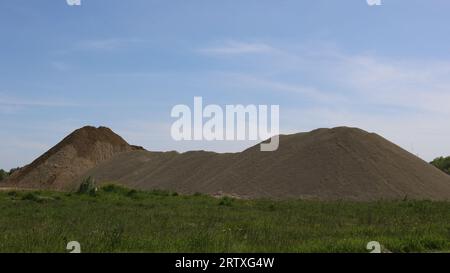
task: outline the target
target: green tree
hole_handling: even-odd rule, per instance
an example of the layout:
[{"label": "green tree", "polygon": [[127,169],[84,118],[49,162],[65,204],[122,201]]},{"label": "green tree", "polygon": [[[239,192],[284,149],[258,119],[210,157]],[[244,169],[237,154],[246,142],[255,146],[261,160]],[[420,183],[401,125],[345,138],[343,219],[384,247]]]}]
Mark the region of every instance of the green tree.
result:
[{"label": "green tree", "polygon": [[431,162],[431,164],[445,172],[445,173],[450,174],[450,157],[439,157],[435,159]]},{"label": "green tree", "polygon": [[0,181],[2,181],[8,177],[8,172],[7,172],[2,169],[0,169]]}]

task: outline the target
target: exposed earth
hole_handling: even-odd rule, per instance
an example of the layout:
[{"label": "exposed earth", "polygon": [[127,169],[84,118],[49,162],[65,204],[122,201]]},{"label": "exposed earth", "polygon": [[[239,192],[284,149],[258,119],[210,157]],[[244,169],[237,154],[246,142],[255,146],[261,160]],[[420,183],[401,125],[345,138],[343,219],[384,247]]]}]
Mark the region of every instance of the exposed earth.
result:
[{"label": "exposed earth", "polygon": [[91,176],[100,184],[115,183],[138,189],[161,189],[175,191],[183,194],[204,193],[214,195],[228,195],[244,198],[262,198],[281,199],[292,198],[326,200],[354,200],[361,201],[410,199],[450,200],[450,177],[433,166],[378,135],[355,128],[341,127],[330,129],[318,129],[311,132],[280,136],[280,148],[274,152],[261,152],[258,145],[241,152],[223,154],[201,151],[181,153],[175,152],[152,152],[129,144],[122,138],[106,127],[93,128],[88,126],[77,130],[36,160],[13,174],[4,185],[10,187],[61,190],[76,190],[84,179]]}]

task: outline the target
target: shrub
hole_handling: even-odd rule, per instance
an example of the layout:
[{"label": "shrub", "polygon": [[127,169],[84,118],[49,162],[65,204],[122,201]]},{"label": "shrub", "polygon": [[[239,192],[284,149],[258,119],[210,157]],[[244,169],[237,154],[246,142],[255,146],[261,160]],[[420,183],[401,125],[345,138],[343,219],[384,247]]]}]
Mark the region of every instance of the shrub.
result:
[{"label": "shrub", "polygon": [[97,189],[95,181],[92,177],[88,177],[81,183],[78,191],[76,192],[79,194],[85,194],[94,195],[96,194],[98,189]]},{"label": "shrub", "polygon": [[166,190],[162,190],[157,189],[150,191],[151,196],[152,195],[159,196],[166,196],[164,197],[173,196],[177,196],[178,194],[178,193]]},{"label": "shrub", "polygon": [[232,198],[228,197],[225,197],[221,198],[221,199],[219,203],[220,206],[228,206],[228,207],[232,206],[232,204],[234,200]]},{"label": "shrub", "polygon": [[138,191],[133,189],[129,189],[125,187],[119,185],[113,184],[109,184],[101,187],[101,191],[109,193],[112,193],[121,195],[132,198],[136,198],[138,193]]},{"label": "shrub", "polygon": [[129,192],[129,189],[126,188],[122,186],[114,184],[109,184],[104,186],[103,187],[102,185],[101,190],[108,193],[125,194]]},{"label": "shrub", "polygon": [[9,175],[7,172],[2,169],[0,169],[0,182],[6,179]]},{"label": "shrub", "polygon": [[430,162],[431,164],[445,172],[445,173],[450,174],[450,157],[439,157]]}]

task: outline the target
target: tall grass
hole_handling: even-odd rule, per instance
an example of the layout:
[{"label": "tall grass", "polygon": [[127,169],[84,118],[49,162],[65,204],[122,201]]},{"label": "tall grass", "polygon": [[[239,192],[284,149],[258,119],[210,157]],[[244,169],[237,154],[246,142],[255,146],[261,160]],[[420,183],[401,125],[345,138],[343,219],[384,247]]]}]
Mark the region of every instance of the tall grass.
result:
[{"label": "tall grass", "polygon": [[0,192],[0,252],[64,252],[68,241],[80,241],[83,252],[368,252],[365,248],[368,241],[379,241],[389,250],[395,252],[413,252],[450,251],[450,202],[410,201],[357,203],[353,202],[327,202],[292,200],[288,201],[254,200],[238,200],[227,197],[218,199],[202,195],[184,196],[164,191],[143,192],[112,185],[99,189],[95,195],[85,194],[70,194],[51,192]]}]

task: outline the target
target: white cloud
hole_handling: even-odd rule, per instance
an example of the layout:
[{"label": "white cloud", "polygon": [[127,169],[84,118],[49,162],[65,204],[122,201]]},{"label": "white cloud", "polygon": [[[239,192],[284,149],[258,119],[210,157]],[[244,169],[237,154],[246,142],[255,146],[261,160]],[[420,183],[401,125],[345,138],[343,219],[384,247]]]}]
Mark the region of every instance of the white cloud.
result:
[{"label": "white cloud", "polygon": [[143,42],[143,40],[138,38],[107,38],[103,39],[97,39],[87,40],[81,41],[77,43],[76,48],[82,50],[115,50],[132,46]]},{"label": "white cloud", "polygon": [[85,50],[113,50],[121,47],[128,43],[128,41],[120,39],[99,39],[97,40],[90,40],[82,41],[78,43],[77,48]]},{"label": "white cloud", "polygon": [[[314,99],[319,103],[349,104],[348,107],[357,104],[364,104],[381,107],[398,108],[405,108],[416,111],[450,114],[450,108],[448,104],[450,97],[450,61],[437,61],[409,59],[399,59],[385,58],[372,54],[345,54],[339,51],[328,48],[322,51],[315,48],[301,48],[296,51],[264,44],[269,48],[278,53],[269,58],[259,58],[254,61],[254,73],[250,72],[229,71],[221,73],[236,83],[272,90],[274,92],[282,92]],[[246,59],[246,67],[250,66]],[[303,82],[305,78],[309,83]]]},{"label": "white cloud", "polygon": [[[385,57],[372,53],[347,54],[332,47],[276,46],[265,43],[266,47],[277,54],[256,55],[251,60],[245,59],[245,70],[222,71],[222,83],[234,89],[245,90],[253,89],[271,93],[275,96],[280,94],[285,103],[281,107],[281,124],[283,132],[307,131],[318,127],[353,126],[376,132],[388,138],[411,152],[429,160],[437,156],[450,154],[450,144],[446,140],[450,135],[450,128],[447,124],[450,119],[450,76],[450,60],[439,60]],[[232,59],[237,68],[244,61],[240,59]],[[303,109],[295,104],[302,101]],[[227,52],[225,49],[216,52]],[[257,93],[258,98],[263,93]]]},{"label": "white cloud", "polygon": [[450,114],[450,109],[448,105],[450,98],[450,63],[437,62],[418,60],[389,60],[373,56],[344,56],[339,63],[338,70],[334,72],[341,77],[339,82],[343,84],[358,94],[375,103],[392,106],[409,108],[418,111],[430,112]]},{"label": "white cloud", "polygon": [[299,95],[306,98],[312,99],[318,102],[339,103],[346,102],[348,99],[337,94],[323,91],[316,87],[299,84],[298,83],[294,84],[276,80],[271,80],[266,77],[259,77],[254,75],[240,74],[234,74],[232,73],[227,75],[228,79],[236,84],[236,83],[242,88],[254,88],[264,90],[268,90],[274,92],[281,92],[287,94],[295,95]]},{"label": "white cloud", "polygon": [[121,49],[129,47],[137,44],[143,41],[137,38],[105,38],[103,39],[93,39],[77,41],[72,44],[66,48],[54,51],[55,55],[64,55],[75,52],[82,51],[112,51]]},{"label": "white cloud", "polygon": [[62,97],[52,96],[43,96],[29,95],[25,97],[24,96],[10,95],[13,92],[0,92],[0,111],[7,113],[15,113],[24,109],[36,107],[49,108],[65,108],[70,107],[75,108],[98,108],[102,107],[109,108],[120,105],[123,106],[123,103],[117,103],[117,104],[105,102],[101,102],[89,100],[84,101],[80,100],[74,100]]},{"label": "white cloud", "polygon": [[3,93],[0,93],[0,108],[6,108],[11,109],[17,107],[17,108],[26,107],[72,107],[81,106],[81,105],[61,99],[53,99],[43,98],[39,99],[33,98],[27,98],[11,96],[7,95]]},{"label": "white cloud", "polygon": [[267,44],[261,43],[253,43],[234,41],[227,41],[222,45],[204,48],[198,50],[202,53],[210,55],[234,55],[251,54],[266,53],[275,52],[275,49]]}]

